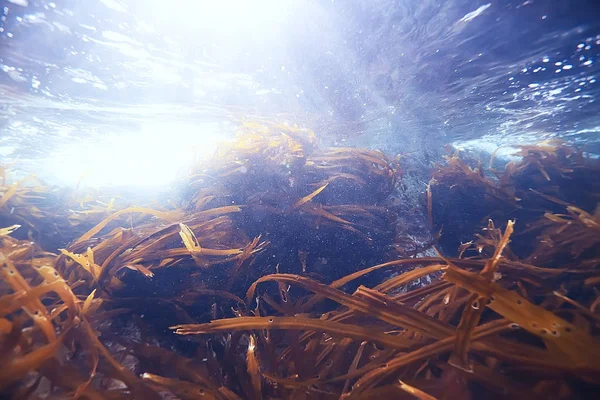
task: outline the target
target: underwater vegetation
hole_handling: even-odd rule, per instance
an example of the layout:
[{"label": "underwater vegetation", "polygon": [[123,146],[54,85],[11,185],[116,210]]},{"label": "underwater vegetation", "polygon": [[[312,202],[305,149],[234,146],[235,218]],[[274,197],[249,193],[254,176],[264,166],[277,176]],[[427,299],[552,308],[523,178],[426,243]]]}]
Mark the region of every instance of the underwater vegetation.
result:
[{"label": "underwater vegetation", "polygon": [[[445,156],[447,164],[438,166],[434,172],[428,190],[430,205],[430,220],[436,231],[442,230],[441,246],[447,254],[458,254],[460,245],[471,240],[475,229],[485,224],[488,219],[503,223],[511,219],[517,219],[516,234],[520,240],[514,242],[513,250],[522,258],[545,265],[553,263],[564,266],[564,261],[577,264],[579,255],[588,258],[599,258],[600,254],[584,254],[586,250],[595,251],[594,240],[590,238],[574,237],[570,234],[595,236],[594,230],[579,231],[576,227],[582,225],[593,227],[598,220],[597,208],[600,200],[600,160],[585,156],[581,151],[564,145],[557,141],[547,141],[536,145],[522,146],[515,155],[521,157],[520,161],[506,164],[503,171],[498,171],[491,167],[494,160],[493,154],[487,169],[480,162],[474,168],[456,154]],[[573,245],[568,239],[578,243],[580,254],[574,254],[566,248]],[[559,229],[552,233],[552,227]]]},{"label": "underwater vegetation", "polygon": [[27,238],[32,239],[48,248],[56,249],[65,245],[74,238],[82,234],[102,220],[126,204],[123,198],[106,196],[93,189],[84,189],[68,190],[63,188],[45,185],[34,176],[30,175],[19,181],[9,182],[8,166],[0,165],[0,214],[0,227],[15,224],[25,227],[14,234],[23,239]]},{"label": "underwater vegetation", "polygon": [[[10,183],[3,168],[0,194],[0,329],[0,395],[20,399],[324,399],[416,398],[420,399],[519,398],[561,399],[590,398],[600,389],[600,272],[597,162],[560,143],[545,143],[520,149],[521,161],[507,165],[504,173],[471,166],[455,154],[435,169],[423,207],[439,240],[436,256],[399,254],[398,245],[406,242],[397,228],[403,217],[385,203],[403,178],[398,159],[392,160],[379,151],[351,148],[320,148],[314,133],[291,125],[245,122],[236,138],[219,149],[213,158],[196,165],[176,205],[170,207],[126,206],[124,201],[82,200],[80,194],[44,186],[35,181]],[[61,241],[49,239],[48,226],[60,233]]]},{"label": "underwater vegetation", "polygon": [[[281,126],[264,123],[245,122],[241,127],[237,138],[219,149],[214,159],[196,167],[182,199],[188,210],[239,204],[243,211],[232,215],[235,227],[254,237],[260,236],[271,244],[254,264],[264,272],[274,272],[278,263],[281,271],[320,273],[343,275],[356,269],[357,265],[367,266],[384,261],[396,235],[395,216],[384,203],[395,188],[401,173],[397,160],[389,160],[382,152],[365,149],[349,148],[318,148],[315,134],[311,131],[291,126]],[[248,280],[247,285],[261,275],[257,275]]]}]

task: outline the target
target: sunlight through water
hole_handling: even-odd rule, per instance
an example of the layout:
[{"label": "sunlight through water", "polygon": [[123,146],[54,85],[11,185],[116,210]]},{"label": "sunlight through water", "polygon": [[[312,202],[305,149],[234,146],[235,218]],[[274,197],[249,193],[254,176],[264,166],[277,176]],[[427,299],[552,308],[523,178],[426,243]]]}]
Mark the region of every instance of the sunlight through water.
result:
[{"label": "sunlight through water", "polygon": [[188,173],[187,167],[192,164],[213,154],[220,139],[214,132],[214,127],[209,124],[199,126],[174,124],[162,124],[144,125],[140,131],[127,134],[103,136],[99,141],[76,142],[65,146],[47,160],[48,173],[61,185],[74,186],[81,182],[82,186],[103,187],[136,187],[151,188],[166,187]]}]

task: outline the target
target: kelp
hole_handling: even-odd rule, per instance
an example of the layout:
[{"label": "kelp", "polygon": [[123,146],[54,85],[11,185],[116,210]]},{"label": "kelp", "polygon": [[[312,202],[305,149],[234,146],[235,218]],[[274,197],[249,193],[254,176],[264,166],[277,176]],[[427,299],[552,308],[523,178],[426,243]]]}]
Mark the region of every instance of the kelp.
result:
[{"label": "kelp", "polygon": [[[294,393],[309,393],[313,397],[365,398],[386,388],[390,379],[404,376],[402,390],[407,390],[421,398],[443,397],[443,387],[434,388],[430,370],[452,352],[460,327],[458,314],[449,320],[459,324],[456,328],[446,322],[438,322],[426,313],[436,302],[422,310],[419,303],[409,306],[376,290],[361,287],[352,295],[334,289],[377,269],[370,268],[328,286],[297,275],[276,274],[262,278],[253,288],[269,280],[283,282],[297,288],[307,289],[319,296],[338,302],[343,308],[323,314],[321,318],[293,316],[241,316],[198,325],[182,325],[175,327],[177,334],[218,335],[232,351],[225,353],[234,358],[212,360],[223,365],[243,365],[239,367],[218,369],[226,374],[210,386],[210,371],[202,372],[201,361],[187,360],[158,348],[136,345],[130,347],[129,354],[140,359],[155,359],[163,365],[181,365],[175,377],[165,377],[149,371],[143,374],[144,386],[129,380],[132,390],[168,391],[183,399],[202,395],[220,399],[233,398],[258,398],[266,396],[295,397]],[[406,284],[424,274],[445,270],[443,279],[490,301],[480,305],[498,313],[502,320],[485,315],[485,320],[476,325],[468,337],[470,352],[475,359],[487,359],[488,369],[473,367],[467,381],[474,381],[490,390],[498,390],[498,380],[519,387],[524,374],[510,375],[511,364],[520,369],[529,365],[535,372],[530,379],[536,379],[544,370],[573,374],[594,383],[599,368],[594,350],[598,348],[598,340],[579,327],[534,304],[490,279],[495,269],[507,262],[501,258],[501,250],[511,234],[507,232],[492,258],[480,265],[480,274],[467,271],[456,265],[474,265],[472,261],[437,258],[405,261],[431,263],[431,268],[408,271],[393,279],[400,284]],[[520,327],[550,343],[547,350],[522,341],[517,334]],[[289,290],[279,309],[285,312],[284,302],[292,305],[289,313],[304,305],[301,296],[295,301]],[[335,364],[337,374],[310,374],[309,366],[322,367]],[[410,377],[410,381],[431,380],[424,390],[404,382]],[[283,351],[278,358],[270,346],[280,347],[286,344],[293,350]],[[510,282],[511,270],[518,277],[518,269],[508,269],[500,281]],[[300,336],[278,334],[282,331],[314,333]],[[351,348],[356,348],[357,356],[339,357]],[[94,300],[92,295],[83,303],[86,310]],[[463,309],[472,308],[466,297],[462,302]],[[445,287],[438,287],[428,298],[442,292]],[[230,331],[240,331],[243,336],[227,335]],[[336,322],[338,316],[347,315],[343,322]],[[488,372],[490,368],[499,376],[495,379]],[[454,306],[441,299],[440,306]],[[255,289],[248,294],[253,302]],[[71,297],[66,290],[63,302]],[[388,289],[390,284],[377,286]],[[365,318],[374,320],[366,325]],[[200,375],[192,378],[196,369]],[[355,312],[348,315],[347,307]],[[49,352],[42,346],[44,356]]]},{"label": "kelp", "polygon": [[[92,366],[89,373],[89,379],[81,383],[75,390],[77,397],[86,393],[89,383],[95,377],[100,353],[113,370],[112,373],[138,395],[150,398],[159,398],[156,394],[148,390],[137,377],[121,366],[98,339],[87,318],[94,301],[92,292],[81,306],[79,300],[57,270],[52,267],[53,258],[44,254],[47,264],[34,266],[19,260],[15,262],[6,256],[4,250],[0,254],[0,261],[3,280],[2,294],[0,302],[8,296],[12,296],[11,301],[6,303],[9,308],[1,310],[0,316],[10,329],[2,347],[3,370],[0,374],[0,391],[8,388],[24,378],[33,370],[38,370],[43,377],[45,366],[59,358],[68,361],[69,350],[78,346],[88,349]],[[28,245],[34,247],[30,242],[24,243],[13,241],[13,245]],[[37,340],[39,330],[44,334],[45,340]]]},{"label": "kelp", "polygon": [[530,230],[538,233],[539,242],[528,258],[528,261],[543,264],[549,264],[560,261],[562,265],[573,266],[581,264],[588,268],[594,268],[600,264],[600,206],[597,206],[593,213],[589,213],[573,205],[567,205],[564,213],[559,214],[545,213],[541,219],[531,225]]},{"label": "kelp", "polygon": [[[388,332],[389,339],[382,339],[374,332],[363,331],[353,324],[334,322],[334,315],[348,313],[343,309],[323,315],[322,319],[278,317],[245,317],[222,320],[200,325],[181,325],[173,328],[180,334],[206,334],[231,330],[273,330],[288,329],[326,332],[325,336],[317,341],[326,352],[330,341],[336,342],[335,337],[343,336],[358,341],[366,341],[402,351],[398,355],[390,354],[387,360],[368,363],[357,370],[353,359],[348,359],[348,373],[324,379],[309,379],[304,381],[292,378],[277,379],[278,383],[285,385],[290,389],[310,388],[331,391],[332,385],[343,380],[359,378],[345,396],[351,398],[365,396],[369,390],[378,390],[377,384],[384,383],[392,376],[402,376],[407,373],[400,370],[430,359],[442,360],[452,349],[461,329],[460,324],[454,332],[449,326],[435,322],[424,314],[416,314],[390,298],[370,289],[360,288],[351,296],[340,291],[299,276],[280,274],[263,278],[257,283],[275,280],[302,287],[362,314],[361,318],[370,317],[389,324],[382,326],[380,332]],[[476,323],[467,340],[471,345],[471,352],[490,361],[490,357],[496,358],[496,373],[503,382],[519,386],[521,376],[509,376],[497,368],[510,369],[510,362],[520,369],[529,364],[533,368],[542,367],[575,374],[598,383],[592,374],[598,372],[597,357],[590,353],[587,358],[583,349],[588,348],[598,349],[598,340],[552,313],[532,304],[512,291],[503,288],[488,278],[499,264],[501,251],[510,236],[509,230],[498,245],[497,254],[488,261],[479,275],[459,268],[448,258],[444,279],[468,290],[482,298],[489,298],[490,302],[482,302],[481,307],[491,309],[506,319],[495,319],[486,315],[486,322]],[[543,338],[546,333],[557,339],[551,330],[559,328],[574,336],[556,340],[561,342],[545,351],[534,345],[523,343],[516,333],[521,327]],[[481,384],[486,383],[498,387],[488,375],[478,377],[479,368],[471,368],[469,378]],[[303,357],[310,357],[311,336],[303,335],[301,340],[304,348]],[[283,369],[293,367],[282,359],[282,364],[276,370],[264,374],[270,379]],[[472,307],[472,303],[465,298],[463,305],[466,310]],[[524,327],[525,320],[530,325],[532,320],[538,325],[534,331],[531,325]],[[286,372],[292,377],[301,372],[294,370]],[[295,351],[282,352],[290,358]],[[418,370],[425,377],[427,368]],[[512,336],[507,339],[506,334],[512,332]],[[255,295],[253,289],[248,295]]]},{"label": "kelp", "polygon": [[[235,139],[220,146],[213,157],[195,166],[184,200],[187,210],[230,204],[241,205],[241,211],[232,218],[236,227],[255,237],[260,236],[272,244],[256,260],[281,265],[291,272],[307,271],[320,272],[322,259],[328,260],[327,270],[344,272],[349,267],[348,261],[359,256],[376,263],[382,261],[382,255],[393,242],[396,236],[395,217],[385,206],[385,201],[395,188],[401,172],[397,161],[388,159],[381,151],[350,148],[322,148],[318,146],[316,136],[312,131],[285,124],[243,122]],[[324,241],[346,246],[347,261],[333,257],[327,252],[315,252]],[[289,247],[284,253],[276,250],[284,246]],[[304,263],[295,254],[305,254]]]},{"label": "kelp", "polygon": [[[438,165],[434,172],[428,197],[434,229],[443,231],[440,243],[446,253],[454,254],[461,244],[470,240],[474,231],[489,219],[504,221],[511,219],[519,220],[516,235],[532,235],[519,240],[512,249],[523,259],[539,254],[539,249],[535,249],[535,244],[544,243],[547,235],[535,228],[542,227],[549,215],[564,214],[567,207],[573,207],[593,215],[599,200],[600,182],[595,178],[600,172],[600,161],[556,140],[533,145],[520,146],[514,154],[521,160],[507,163],[502,172],[492,169],[494,155],[490,161],[490,168],[486,169],[480,161],[475,168],[468,161],[461,158],[458,152],[446,157],[446,165]],[[538,260],[537,265],[551,265],[544,263],[552,259],[558,265],[563,260],[555,259],[552,253],[547,260]],[[463,207],[454,207],[459,203]]]},{"label": "kelp", "polygon": [[[600,274],[598,267],[598,211],[580,201],[593,186],[573,195],[547,185],[594,169],[594,163],[575,151],[553,143],[521,148],[522,162],[508,166],[494,181],[481,167],[472,168],[456,156],[448,158],[448,170],[437,172],[428,189],[423,214],[430,212],[434,231],[442,228],[442,243],[452,224],[439,202],[452,200],[455,191],[482,193],[482,213],[463,227],[466,241],[449,253],[444,245],[436,257],[398,258],[392,247],[399,246],[393,214],[384,202],[402,176],[396,161],[373,149],[319,148],[313,132],[289,125],[244,123],[237,138],[219,149],[213,159],[196,166],[180,203],[167,208],[121,207],[110,201],[97,202],[97,192],[68,207],[89,207],[76,214],[80,224],[67,228],[71,241],[49,249],[21,233],[47,219],[60,226],[66,215],[39,202],[40,219],[25,217],[33,226],[15,218],[0,228],[0,396],[107,399],[155,398],[271,399],[474,398],[584,398],[600,388],[599,340]],[[7,206],[31,189],[44,194],[43,186],[10,185],[2,177],[2,213],[11,213]],[[536,184],[522,194],[527,173]],[[453,204],[464,214],[465,203]],[[485,210],[491,204],[499,205],[492,213]],[[520,218],[533,210],[534,218]]]},{"label": "kelp", "polygon": [[[72,269],[72,261],[92,277],[91,287],[111,291],[123,289],[122,278],[130,271],[137,271],[147,278],[152,278],[158,271],[170,266],[185,264],[187,267],[181,267],[181,271],[189,271],[190,263],[185,260],[191,257],[196,267],[204,268],[220,263],[231,264],[235,261],[242,262],[263,248],[266,244],[255,239],[242,247],[220,248],[228,239],[234,246],[246,239],[227,230],[229,226],[227,214],[240,211],[240,207],[222,207],[213,209],[186,214],[183,210],[159,211],[140,208],[132,208],[121,210],[102,221],[73,243],[67,250],[61,249],[62,256],[57,263],[67,269]],[[138,226],[135,233],[131,231],[111,231],[99,241],[96,238],[108,224],[116,220],[125,213],[136,213],[149,214],[168,223],[157,229],[156,222],[150,221]],[[83,271],[79,271],[75,276],[81,279]]]},{"label": "kelp", "polygon": [[5,226],[12,224],[17,224],[23,227],[17,234],[19,239],[33,238],[43,247],[50,250],[62,245],[79,236],[98,222],[125,205],[123,199],[117,196],[101,195],[95,190],[76,187],[75,190],[45,185],[35,175],[29,175],[22,179],[11,183],[11,175],[10,168],[0,165],[0,174],[2,178],[0,186],[0,225]]},{"label": "kelp", "polygon": [[[595,384],[600,383],[594,376],[600,368],[595,352],[600,348],[596,337],[556,315],[556,310],[549,311],[497,283],[496,269],[504,264],[501,255],[512,233],[511,224],[496,244],[494,254],[482,264],[478,275],[457,266],[465,263],[462,259],[437,259],[429,261],[444,262],[444,280],[468,291],[471,295],[462,298],[460,307],[442,299],[440,304],[431,301],[425,309],[418,304],[409,307],[376,290],[360,287],[352,296],[333,288],[341,284],[324,285],[298,275],[280,274],[266,276],[255,283],[248,293],[248,301],[254,298],[258,285],[273,280],[311,291],[320,297],[333,300],[343,306],[339,310],[323,314],[321,318],[262,316],[241,317],[214,321],[205,324],[174,326],[175,332],[182,335],[211,334],[233,331],[258,332],[284,330],[303,331],[307,333],[294,340],[296,349],[284,350],[276,367],[265,360],[263,368],[276,368],[263,373],[268,380],[273,380],[291,390],[312,389],[330,393],[337,383],[350,380],[354,382],[350,392],[338,386],[338,396],[361,398],[384,387],[390,378],[413,373],[412,378],[431,376],[428,368],[413,369],[420,363],[428,364],[446,362],[450,375],[455,362],[446,357],[456,345],[460,360],[468,353],[476,360],[484,359],[498,377],[493,379],[489,370],[481,367],[476,362],[470,363],[468,379],[495,391],[507,384],[521,387],[522,379],[535,379],[545,370],[553,376],[557,373],[568,373]],[[357,369],[356,357],[346,359],[346,374],[315,378],[297,369],[295,357],[313,357],[323,353],[333,357],[331,344],[342,343],[348,339],[357,342],[367,342],[393,350],[385,359],[371,358],[377,362],[368,362]],[[455,327],[427,315],[427,310],[437,306],[453,309]],[[473,296],[480,301],[477,307],[493,311],[497,316],[481,313],[476,320],[462,324],[458,308],[462,308],[462,320],[472,318]],[[547,349],[541,348],[530,341],[522,341],[521,328],[547,342]],[[529,378],[504,372],[511,370],[511,365],[520,370],[528,366],[536,372]],[[418,277],[414,270],[400,275],[405,283]],[[506,270],[501,280],[512,286],[510,270]],[[326,358],[320,357],[307,364],[324,365]],[[364,318],[376,319],[366,329]],[[429,299],[446,289],[442,287],[429,295]],[[443,394],[442,377],[436,395]],[[286,370],[288,378],[274,379]],[[362,344],[356,349],[362,353],[367,348]],[[265,348],[272,344],[263,341],[258,343]],[[432,396],[421,390],[418,396]],[[432,272],[440,268],[436,265],[432,269],[422,273]],[[315,344],[321,347],[320,351],[313,351]],[[360,321],[361,326],[354,325],[353,320]],[[342,323],[338,316],[345,316]],[[343,281],[350,281],[354,276]]]}]

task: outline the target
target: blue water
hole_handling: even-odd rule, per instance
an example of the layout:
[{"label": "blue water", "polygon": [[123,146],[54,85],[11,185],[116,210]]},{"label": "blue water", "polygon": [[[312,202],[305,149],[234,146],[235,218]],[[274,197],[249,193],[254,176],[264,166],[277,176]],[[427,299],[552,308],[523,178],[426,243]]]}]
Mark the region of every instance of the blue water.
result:
[{"label": "blue water", "polygon": [[[462,159],[502,167],[517,146],[558,138],[596,158],[600,157],[600,2],[596,0],[312,0],[0,0],[0,170],[5,199],[0,228],[20,226],[13,235],[24,249],[12,250],[34,291],[44,287],[31,267],[50,264],[71,281],[79,300],[102,298],[101,312],[86,319],[72,300],[66,320],[55,295],[42,298],[65,345],[41,374],[53,377],[56,364],[67,377],[72,366],[88,378],[98,346],[85,338],[84,325],[104,342],[109,352],[137,376],[151,372],[186,383],[203,381],[205,367],[211,383],[250,398],[250,353],[256,346],[246,333],[187,339],[173,334],[172,326],[253,313],[318,317],[334,307],[333,301],[307,307],[301,285],[264,283],[246,305],[213,296],[215,289],[244,297],[252,281],[274,272],[295,273],[325,284],[360,269],[401,258],[458,254],[457,249],[483,232],[467,255],[505,257],[513,265],[492,279],[567,319],[572,317],[574,326],[546,316],[528,327],[520,323],[534,305],[504,306],[502,316],[549,340],[545,357],[541,339],[502,330],[503,339],[539,347],[506,347],[519,358],[505,360],[487,347],[472,348],[477,367],[472,379],[445,364],[446,353],[397,376],[451,398],[522,395],[521,384],[540,397],[549,392],[561,398],[586,398],[586,389],[598,393],[593,367],[571,338],[592,340],[597,294],[592,272],[600,258],[592,230],[597,227],[598,163],[580,159],[564,149],[532,153],[507,180],[488,180],[474,172],[462,181],[466,168],[433,169],[448,147],[463,150]],[[298,397],[323,395],[357,381],[330,377],[370,363],[388,371],[388,356],[377,346],[329,342],[333,335],[302,345],[294,333],[277,334],[264,339],[258,334],[262,392],[287,394],[286,386],[266,376],[308,383],[317,375],[318,384],[295,391]],[[497,317],[472,311],[495,297],[523,303],[490,286],[494,296],[475,298],[463,292],[432,286],[441,303],[405,303],[438,320],[430,331],[408,323],[404,332],[369,317],[381,305],[388,315],[404,312],[371,290],[354,293],[369,304],[351,323],[403,337],[398,341],[443,338],[448,324],[466,326]],[[319,139],[313,150],[312,136],[303,131],[298,142],[306,147],[292,157],[287,147],[258,144],[259,158],[232,151],[213,167],[206,161],[222,141],[232,137],[243,120],[310,127]],[[1,347],[3,364],[40,349],[29,321],[14,312],[15,322]],[[116,209],[132,205],[185,211],[185,217],[152,219],[131,209],[88,240],[73,241]],[[34,244],[53,253],[62,248],[94,258],[102,272],[85,263],[91,276],[76,274],[68,258],[30,252]],[[370,288],[405,271],[397,267],[379,270],[340,288],[350,295],[360,284]],[[392,165],[348,152],[326,153],[332,147],[357,146],[384,151]],[[90,388],[109,386],[124,395],[103,359]],[[31,316],[20,280],[11,279],[13,294],[2,281],[3,299],[17,299]],[[489,245],[517,220],[510,250]],[[43,398],[49,383],[30,374],[22,381]],[[436,272],[398,288],[402,291],[422,288],[436,280]],[[53,186],[8,185],[32,173]],[[224,249],[259,249],[247,262]],[[58,381],[56,395],[73,394],[74,385]],[[198,235],[194,250],[185,250],[191,239],[183,233],[193,227]],[[497,261],[486,262],[482,277],[490,280]],[[564,353],[578,368],[554,361]],[[582,304],[573,310],[555,295]],[[194,363],[182,363],[170,355],[192,357]],[[556,344],[559,326],[567,340]],[[222,217],[207,209],[224,206]],[[4,237],[3,248],[19,245]],[[0,399],[13,388],[1,386]],[[466,310],[459,321],[457,303]],[[291,357],[280,353],[289,343]],[[127,382],[137,397],[143,392]],[[194,164],[195,179],[187,175]],[[525,267],[532,263],[546,271]],[[565,269],[556,276],[551,268]]]},{"label": "blue water", "polygon": [[599,153],[600,8],[597,1],[493,1],[371,0],[349,1],[208,1],[108,0],[66,1],[12,0],[0,1],[0,159],[25,174],[33,172],[51,182],[74,185],[85,173],[91,185],[161,185],[174,179],[183,167],[209,152],[217,141],[232,134],[239,119],[256,117],[292,122],[313,128],[325,144],[360,145],[396,153],[435,151],[445,145],[493,151],[497,146],[513,146],[557,137]]}]

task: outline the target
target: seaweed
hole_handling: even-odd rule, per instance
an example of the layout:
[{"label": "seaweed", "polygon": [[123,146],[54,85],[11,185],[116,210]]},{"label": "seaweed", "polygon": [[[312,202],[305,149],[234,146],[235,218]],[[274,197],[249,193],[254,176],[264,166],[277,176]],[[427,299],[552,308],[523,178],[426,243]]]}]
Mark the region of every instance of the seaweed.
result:
[{"label": "seaweed", "polygon": [[127,205],[123,198],[106,194],[100,194],[97,190],[85,188],[70,189],[45,185],[35,175],[29,175],[18,181],[10,183],[10,168],[0,165],[0,174],[1,178],[0,189],[0,225],[4,226],[16,224],[24,227],[16,233],[19,239],[35,239],[37,243],[45,249],[52,250],[65,245],[111,214]]},{"label": "seaweed", "polygon": [[[246,122],[241,125],[236,139],[222,145],[212,158],[195,166],[183,198],[185,209],[226,205],[241,206],[241,211],[232,217],[235,227],[254,237],[260,236],[271,245],[258,258],[255,265],[271,266],[271,273],[277,264],[289,272],[304,271],[342,275],[354,267],[355,260],[362,260],[363,265],[382,262],[397,237],[395,215],[385,206],[385,201],[394,190],[401,173],[399,165],[378,151],[352,148],[320,148],[315,135],[312,131],[285,124]],[[258,276],[247,276],[246,285]],[[301,261],[297,254],[304,254]]]},{"label": "seaweed", "polygon": [[[432,257],[399,257],[394,248],[404,244],[394,223],[398,217],[384,202],[399,187],[400,167],[380,152],[366,149],[320,148],[313,132],[289,125],[249,122],[242,124],[238,137],[218,150],[213,159],[197,164],[179,203],[168,208],[125,207],[125,202],[68,201],[50,204],[55,189],[43,185],[7,184],[3,169],[0,214],[0,394],[21,398],[145,398],[282,399],[441,398],[590,398],[600,386],[598,231],[597,185],[565,191],[563,181],[585,179],[598,165],[577,151],[552,142],[520,149],[523,159],[492,179],[481,167],[471,168],[455,154],[433,174],[423,211],[429,213],[432,229],[442,230],[440,253]],[[43,235],[45,225],[60,226],[70,243],[51,243]],[[480,195],[471,215],[456,221],[475,193]]]},{"label": "seaweed", "polygon": [[[423,308],[417,304],[409,306],[377,290],[361,287],[351,295],[299,275],[279,274],[266,276],[257,281],[248,293],[248,298],[252,300],[260,283],[274,280],[307,290],[321,297],[335,301],[342,307],[324,314],[319,318],[273,316],[256,316],[231,318],[198,325],[180,325],[172,327],[176,333],[183,335],[224,333],[233,331],[256,332],[283,330],[293,330],[307,333],[295,338],[289,350],[283,350],[279,359],[280,363],[272,366],[265,360],[262,368],[274,368],[264,376],[291,390],[309,390],[313,395],[331,393],[338,398],[345,390],[341,382],[353,380],[352,390],[343,396],[351,398],[366,396],[369,391],[383,388],[392,376],[414,379],[424,378],[434,372],[433,362],[446,362],[451,366],[456,364],[446,357],[459,342],[468,344],[460,353],[470,355],[474,367],[469,367],[469,379],[493,389],[500,379],[509,384],[517,386],[527,380],[525,376],[506,373],[512,369],[533,369],[531,379],[535,379],[545,369],[575,376],[599,384],[594,376],[600,367],[597,362],[598,341],[587,331],[559,317],[554,313],[532,303],[525,298],[493,281],[494,269],[503,267],[504,262],[500,255],[511,234],[509,229],[498,244],[497,254],[480,265],[478,274],[465,270],[464,259],[438,259],[434,261],[445,263],[443,280],[466,290],[481,299],[480,308],[495,312],[480,315],[481,319],[467,324],[460,323],[473,308],[472,296],[468,295],[449,303],[440,288],[428,296],[436,299]],[[356,349],[364,355],[369,354],[373,362],[365,361],[357,370],[355,360],[347,357],[344,364],[337,364],[338,375],[318,376],[297,369],[298,362],[294,357],[313,357],[312,361],[303,364],[320,366],[333,356],[331,347],[344,343],[345,337],[355,343],[369,342],[377,346],[367,351],[363,344]],[[544,340],[546,349],[522,340],[518,334],[521,329]],[[440,310],[430,314],[436,307],[456,309],[450,323],[439,320]],[[499,376],[491,386],[481,368],[486,366]],[[376,356],[379,346],[393,351],[381,360]],[[506,269],[502,280],[511,285],[511,269]],[[470,326],[469,333],[462,342],[459,339],[466,326]],[[259,340],[258,349],[269,347],[272,343]],[[417,278],[416,274],[411,270],[405,280]],[[435,394],[439,395],[443,389],[440,384]],[[302,304],[301,297],[295,303]],[[457,310],[455,302],[461,303]]]},{"label": "seaweed", "polygon": [[[445,253],[455,255],[461,244],[469,241],[474,231],[489,219],[504,221],[519,220],[516,235],[538,235],[534,237],[524,237],[512,248],[523,259],[535,253],[536,244],[544,240],[537,227],[545,225],[539,221],[551,214],[562,214],[569,205],[588,213],[593,213],[599,200],[600,184],[596,177],[600,171],[600,161],[555,140],[534,145],[520,146],[515,154],[521,160],[506,164],[503,172],[484,167],[480,161],[476,167],[471,167],[468,162],[460,158],[458,152],[446,157],[446,164],[436,166],[428,194],[429,210],[433,210],[429,220],[435,229],[442,231],[440,245]],[[495,158],[492,154],[490,166]]]}]

